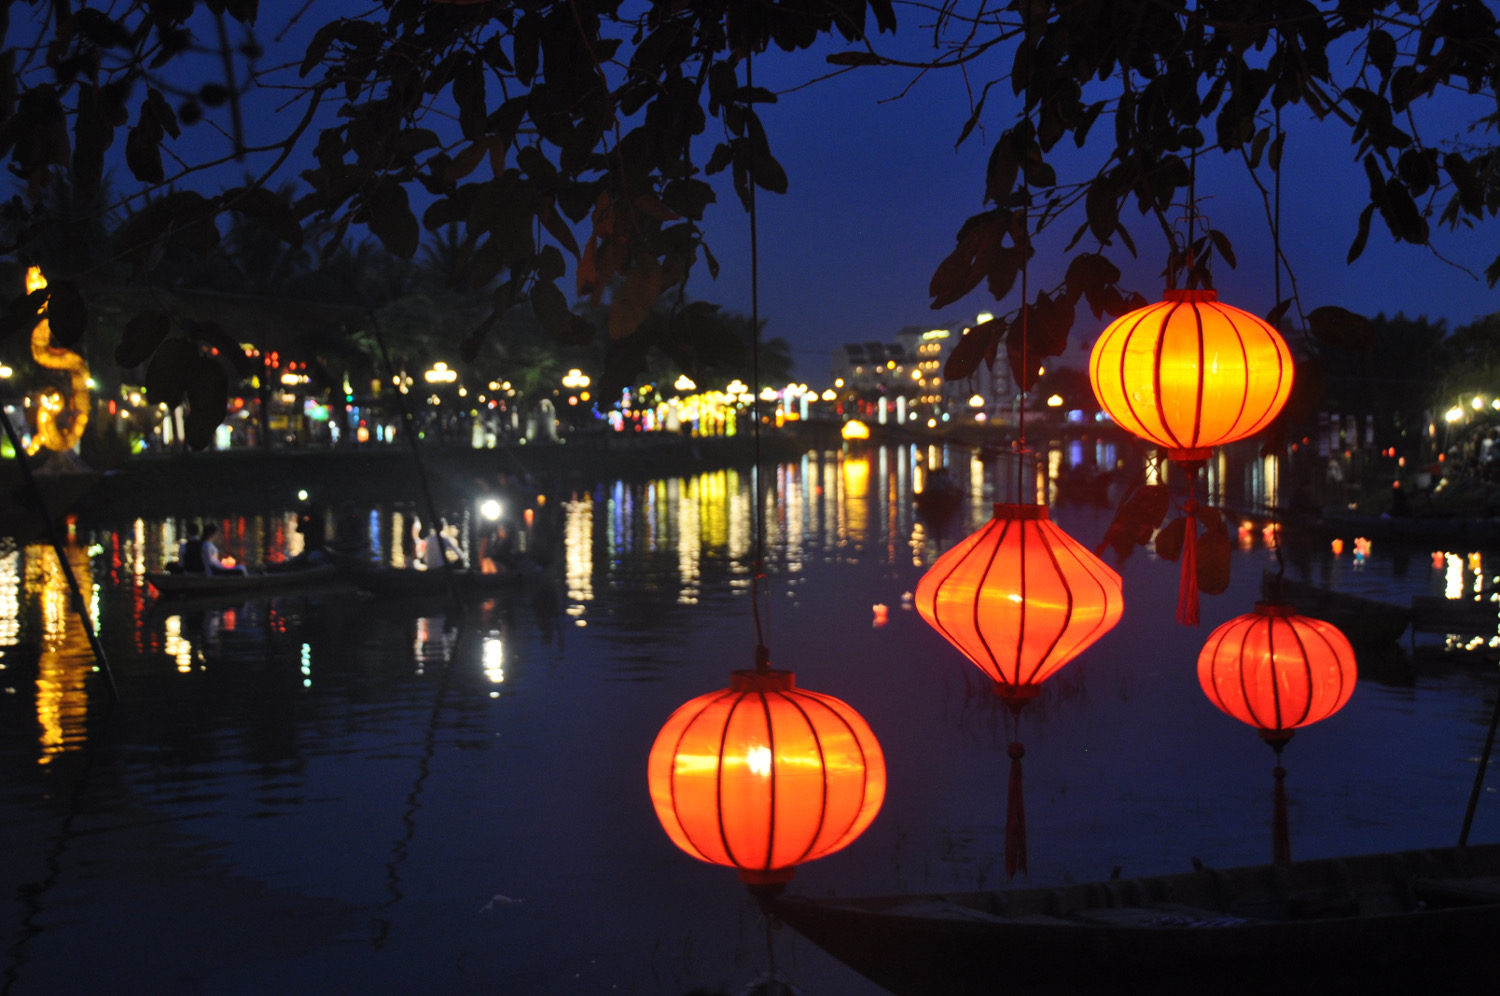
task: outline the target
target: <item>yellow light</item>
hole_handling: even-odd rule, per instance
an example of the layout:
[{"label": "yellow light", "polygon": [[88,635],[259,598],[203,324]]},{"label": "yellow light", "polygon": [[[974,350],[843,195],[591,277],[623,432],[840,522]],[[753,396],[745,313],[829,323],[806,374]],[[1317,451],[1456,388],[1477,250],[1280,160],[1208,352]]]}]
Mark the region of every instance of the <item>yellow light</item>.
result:
[{"label": "yellow light", "polygon": [[828,402],[835,401],[837,398],[837,393],[831,388],[824,391],[821,396],[821,400]]},{"label": "yellow light", "polygon": [[[70,449],[79,443],[86,428],[91,407],[89,370],[82,357],[73,351],[52,345],[47,305],[43,305],[41,319],[32,331],[31,346],[33,359],[42,367],[68,372],[70,382],[70,396],[65,400],[60,394],[50,392],[42,397],[37,416],[37,431],[27,451],[33,454],[45,446],[50,450],[61,451]],[[26,272],[26,285],[28,293],[47,287],[47,283],[39,267],[32,266]]]},{"label": "yellow light", "polygon": [[580,393],[580,399],[583,401],[589,401],[591,396],[589,391],[584,391]]},{"label": "yellow light", "polygon": [[1464,413],[1461,407],[1455,406],[1445,413],[1445,420],[1451,423],[1463,418]]},{"label": "yellow light", "polygon": [[731,395],[738,395],[746,392],[749,388],[737,378],[727,385],[725,389],[725,393]]},{"label": "yellow light", "polygon": [[935,428],[937,424],[936,419],[929,418],[927,422],[927,428]]},{"label": "yellow light", "polygon": [[[843,378],[837,378],[834,383],[835,388],[842,388],[845,386],[845,382]],[[1500,405],[1500,402],[1497,402],[1497,405]]]},{"label": "yellow light", "polygon": [[980,408],[984,406],[985,402],[984,398],[978,394],[973,394],[968,402],[969,406],[975,408]]},{"label": "yellow light", "polygon": [[841,437],[846,440],[861,440],[870,438],[870,430],[865,424],[858,420],[850,420],[844,424],[841,430]]},{"label": "yellow light", "polygon": [[457,371],[447,367],[446,363],[442,361],[437,361],[432,368],[424,373],[424,379],[429,383],[453,383],[457,377]]},{"label": "yellow light", "polygon": [[912,370],[912,378],[915,380],[920,382],[922,378],[921,370]]},{"label": "yellow light", "polygon": [[582,373],[579,369],[573,368],[568,371],[566,375],[562,378],[562,385],[571,389],[586,387],[590,382],[590,378]]},{"label": "yellow light", "polygon": [[1064,402],[1063,398],[1059,395],[1054,394],[1048,398],[1046,402],[1049,407],[1058,407],[1062,406]]},{"label": "yellow light", "polygon": [[986,322],[992,321],[994,317],[992,313],[986,312],[981,312],[976,317],[976,324],[982,324]]},{"label": "yellow light", "polygon": [[777,400],[778,394],[774,389],[768,386],[762,389],[760,393],[760,399],[764,401],[773,401]]},{"label": "yellow light", "polygon": [[1472,401],[1472,406],[1475,411],[1482,409],[1484,402],[1482,396],[1476,396]]},{"label": "yellow light", "polygon": [[684,374],[678,376],[673,385],[675,390],[680,391],[689,391],[696,388],[696,383]]}]

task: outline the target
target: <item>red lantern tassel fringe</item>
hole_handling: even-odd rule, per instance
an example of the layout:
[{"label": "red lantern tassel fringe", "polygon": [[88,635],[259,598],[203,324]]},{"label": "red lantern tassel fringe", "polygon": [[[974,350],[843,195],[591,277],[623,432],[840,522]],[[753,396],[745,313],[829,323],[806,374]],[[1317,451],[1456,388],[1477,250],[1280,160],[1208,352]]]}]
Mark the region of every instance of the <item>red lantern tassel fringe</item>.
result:
[{"label": "red lantern tassel fringe", "polygon": [[1019,870],[1024,875],[1027,871],[1026,830],[1023,797],[1022,758],[1025,752],[1024,746],[1018,741],[1009,745],[1008,754],[1011,759],[1008,792],[1005,851],[1007,877],[1013,878]]},{"label": "red lantern tassel fringe", "polygon": [[1285,769],[1278,763],[1273,772],[1274,781],[1273,804],[1273,835],[1272,850],[1273,864],[1280,867],[1287,867],[1291,864],[1286,793],[1284,785]]},{"label": "red lantern tassel fringe", "polygon": [[1180,624],[1195,626],[1199,624],[1199,599],[1198,595],[1196,543],[1198,529],[1196,515],[1198,504],[1190,497],[1183,506],[1186,517],[1181,557],[1181,568],[1177,617]]}]

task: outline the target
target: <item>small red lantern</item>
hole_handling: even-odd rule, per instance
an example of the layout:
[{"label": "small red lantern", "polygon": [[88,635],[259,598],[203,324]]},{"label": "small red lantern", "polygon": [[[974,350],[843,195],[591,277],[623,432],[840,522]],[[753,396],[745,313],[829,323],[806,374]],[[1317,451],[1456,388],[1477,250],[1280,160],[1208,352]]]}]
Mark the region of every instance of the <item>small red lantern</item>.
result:
[{"label": "small red lantern", "polygon": [[[1116,572],[1050,520],[1047,506],[995,503],[992,521],[941,556],[917,584],[915,604],[922,617],[994,681],[996,691],[1017,716],[1025,703],[1038,694],[1040,683],[1092,644],[1119,621],[1123,611],[1122,584]],[[1021,793],[1021,762],[1025,747],[1017,739],[1008,749],[1012,760],[1007,822],[1007,873],[1026,869],[1024,818]]]},{"label": "small red lantern", "polygon": [[1211,702],[1222,711],[1254,727],[1277,754],[1273,822],[1273,861],[1283,865],[1290,862],[1281,752],[1295,729],[1322,720],[1341,709],[1353,693],[1358,673],[1354,652],[1346,636],[1331,623],[1297,614],[1292,606],[1279,602],[1259,602],[1253,612],[1229,620],[1211,633],[1198,659],[1198,673],[1201,686]]},{"label": "small red lantern", "polygon": [[1214,447],[1254,435],[1268,426],[1280,412],[1291,392],[1294,362],[1285,341],[1271,325],[1246,311],[1220,303],[1213,289],[1166,290],[1162,302],[1131,311],[1106,327],[1093,346],[1088,374],[1097,400],[1114,421],[1132,434],[1165,449],[1169,458],[1188,472],[1190,493],[1184,507],[1187,519],[1182,550],[1178,618],[1183,624],[1198,624],[1196,503],[1191,496],[1192,477]]},{"label": "small red lantern", "polygon": [[858,837],[875,817],[883,800],[887,776],[882,751],[867,723],[854,709],[835,697],[796,688],[793,672],[759,668],[733,672],[730,688],[696,697],[679,708],[667,721],[655,740],[648,762],[648,781],[657,815],[672,841],[688,854],[705,861],[739,869],[740,879],[754,887],[774,888],[793,877],[793,866],[837,851]]}]

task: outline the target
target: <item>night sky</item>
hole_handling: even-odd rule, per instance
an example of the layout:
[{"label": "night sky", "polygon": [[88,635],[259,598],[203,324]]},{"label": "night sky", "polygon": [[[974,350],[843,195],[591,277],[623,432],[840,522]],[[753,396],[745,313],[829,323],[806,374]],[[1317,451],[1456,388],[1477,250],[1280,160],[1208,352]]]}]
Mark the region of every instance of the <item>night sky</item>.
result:
[{"label": "night sky", "polygon": [[[1020,104],[996,86],[980,128],[956,151],[953,144],[968,113],[964,79],[953,71],[925,77],[900,96],[913,76],[909,69],[862,68],[788,92],[832,70],[822,59],[836,45],[791,55],[773,49],[756,60],[756,82],[783,93],[780,103],[760,108],[773,149],[791,178],[788,194],[759,196],[760,310],[768,334],[791,342],[800,378],[819,385],[827,379],[829,353],[841,342],[888,339],[902,326],[967,324],[978,312],[1008,310],[1018,304],[1017,292],[999,306],[982,287],[940,312],[930,309],[927,284],[965,218],[982,210],[983,170],[994,138],[1014,122]],[[1281,236],[1295,271],[1305,310],[1332,303],[1369,315],[1402,312],[1461,324],[1500,309],[1481,274],[1500,248],[1492,231],[1450,233],[1434,224],[1434,244],[1449,263],[1425,248],[1395,244],[1377,214],[1364,256],[1351,266],[1344,262],[1366,194],[1366,182],[1342,122],[1314,123],[1300,108],[1287,111]],[[1270,231],[1262,204],[1240,161],[1211,150],[1198,161],[1199,212],[1231,237],[1240,262],[1237,271],[1219,265],[1214,278],[1224,300],[1262,315],[1274,304]],[[701,264],[689,284],[689,295],[750,313],[748,222],[725,173],[715,178],[720,197],[704,223],[710,247],[724,267],[716,282]],[[298,63],[313,29],[334,15],[365,13],[370,5],[323,0],[290,28],[280,5],[265,5],[255,34],[268,53],[261,66]],[[1122,216],[1141,254],[1134,262],[1119,245],[1109,252],[1130,285],[1151,298],[1161,290],[1165,249],[1156,223],[1127,206]],[[300,116],[300,107],[278,110],[290,94],[269,88],[248,98],[252,142],[279,134]],[[1065,245],[1080,217],[1061,222],[1039,241],[1031,286],[1050,286],[1061,276]],[[1495,108],[1481,99],[1448,98],[1421,134],[1430,142],[1460,134],[1464,123]],[[1087,175],[1108,151],[1101,146],[1074,153],[1069,140],[1049,154],[1062,180]],[[224,150],[224,140],[206,122],[184,134],[183,156]],[[265,157],[193,180],[201,190],[239,184],[246,168],[265,167]],[[1081,311],[1070,340],[1070,360],[1079,364],[1097,328],[1092,316]],[[317,128],[311,129],[279,175],[288,180],[309,163]],[[1008,48],[995,65],[971,67],[977,83],[1008,66]],[[698,161],[705,162],[721,126],[711,118]],[[1112,142],[1112,124],[1106,115],[1095,126],[1095,137]],[[921,15],[902,7],[903,28],[920,27]],[[214,62],[198,62],[199,81],[211,77]],[[131,182],[122,164],[115,168],[117,187]],[[906,54],[917,53],[921,38],[902,41]],[[442,131],[447,125],[436,115],[426,125]],[[887,35],[876,46],[889,52],[894,44]],[[295,84],[294,68],[278,78]],[[121,155],[123,131],[111,152]],[[209,120],[228,121],[221,108]]]}]

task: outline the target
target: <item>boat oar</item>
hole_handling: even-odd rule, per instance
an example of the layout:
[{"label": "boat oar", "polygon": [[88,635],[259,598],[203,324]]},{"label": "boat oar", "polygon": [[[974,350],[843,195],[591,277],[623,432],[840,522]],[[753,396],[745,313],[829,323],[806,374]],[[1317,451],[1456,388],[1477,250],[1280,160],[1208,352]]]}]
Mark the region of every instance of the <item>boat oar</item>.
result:
[{"label": "boat oar", "polygon": [[13,448],[27,488],[34,499],[41,514],[49,539],[71,592],[72,607],[79,617],[95,658],[104,674],[112,697],[118,699],[118,691],[104,650],[89,614],[79,585],[64,551],[64,546],[55,521],[47,508],[38,488],[24,448],[3,406],[0,406],[0,422]]},{"label": "boat oar", "polygon": [[[403,418],[403,425],[413,453],[420,486],[430,519],[430,523],[441,549],[443,541],[439,526],[441,521],[426,475],[418,444],[412,416],[405,400],[405,390],[392,364],[372,309],[369,317],[376,341],[389,376],[396,388],[396,399]],[[444,553],[442,561],[450,597],[457,613],[463,616],[463,604],[452,566]]]},{"label": "boat oar", "polygon": [[1475,779],[1467,805],[1458,842],[1459,847],[1467,846],[1467,841],[1479,799],[1488,763],[1496,735],[1497,727],[1500,723],[1500,692],[1497,692],[1495,706],[1493,710],[1484,746],[1481,754]]}]

